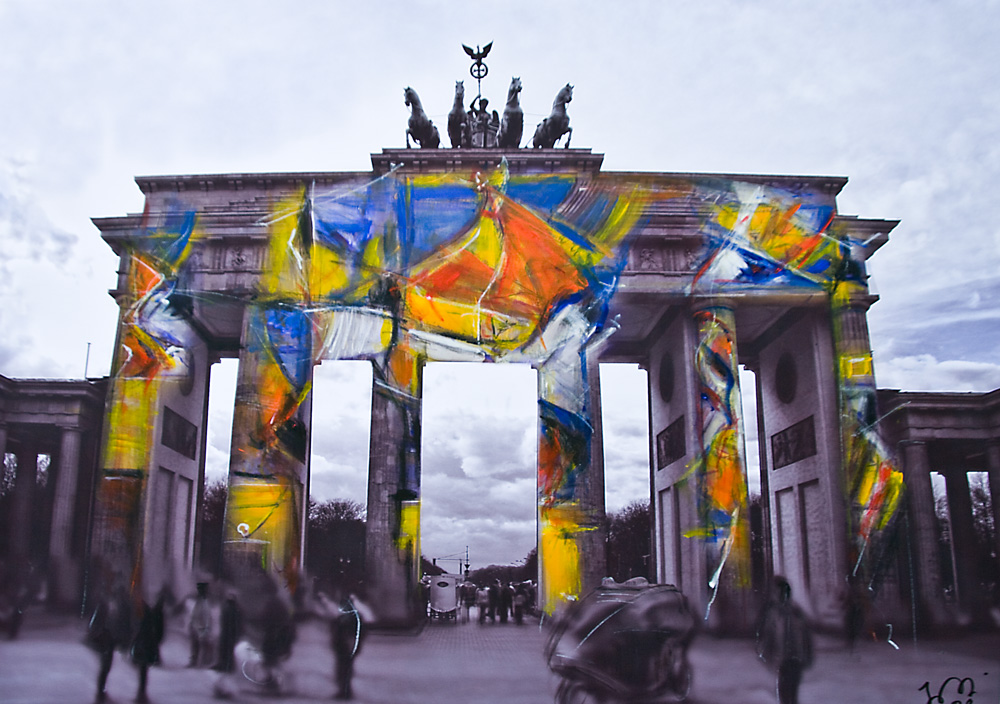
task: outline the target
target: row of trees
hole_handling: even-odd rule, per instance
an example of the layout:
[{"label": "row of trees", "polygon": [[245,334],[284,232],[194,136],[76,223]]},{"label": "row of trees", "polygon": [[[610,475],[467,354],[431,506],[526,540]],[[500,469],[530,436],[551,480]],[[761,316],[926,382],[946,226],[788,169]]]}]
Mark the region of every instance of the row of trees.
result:
[{"label": "row of trees", "polygon": [[[648,501],[636,500],[618,511],[609,513],[606,518],[606,551],[607,575],[620,582],[635,577],[644,577],[650,580],[651,524],[650,508]],[[470,572],[469,579],[478,584],[488,584],[498,579],[503,583],[536,580],[538,571],[538,557],[536,548],[532,548],[525,558],[516,565],[491,565]]]},{"label": "row of trees", "polygon": [[[337,499],[320,502],[310,498],[308,510],[307,540],[314,546],[322,545],[323,549],[306,550],[306,567],[310,575],[324,581],[336,581],[343,584],[358,584],[363,579],[365,546],[365,507],[357,501]],[[636,501],[620,510],[608,514],[606,527],[608,575],[620,581],[639,576],[650,578],[651,517],[648,502]],[[202,528],[200,546],[200,564],[202,569],[217,575],[220,566],[227,488],[226,482],[218,481],[206,485],[202,511]],[[491,565],[470,572],[469,578],[479,584],[491,583],[498,578],[502,583],[536,580],[538,567],[537,549],[533,548],[517,565]]]},{"label": "row of trees", "polygon": [[[336,583],[351,587],[361,584],[364,572],[365,532],[365,507],[357,501],[338,499],[319,502],[310,497],[307,514],[307,538],[313,545],[323,545],[323,550],[306,550],[306,568],[309,575],[329,584]],[[202,530],[200,540],[200,568],[212,574],[220,574],[227,493],[227,484],[221,480],[207,484],[202,507]]]}]

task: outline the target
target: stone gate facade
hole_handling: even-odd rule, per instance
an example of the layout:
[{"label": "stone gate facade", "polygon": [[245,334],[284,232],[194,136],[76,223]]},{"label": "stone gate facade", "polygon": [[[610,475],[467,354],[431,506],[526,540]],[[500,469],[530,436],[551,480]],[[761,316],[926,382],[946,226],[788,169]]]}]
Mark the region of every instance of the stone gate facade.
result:
[{"label": "stone gate facade", "polygon": [[[371,359],[374,371],[367,535],[368,588],[383,621],[405,623],[415,618],[419,555],[421,368],[428,361],[495,361],[533,364],[539,377],[538,489],[540,597],[548,610],[596,585],[604,575],[604,484],[598,363],[637,362],[648,371],[651,499],[655,525],[655,579],[680,585],[707,617],[726,619],[746,611],[755,548],[767,569],[787,575],[815,617],[833,619],[846,574],[873,581],[887,558],[905,492],[901,473],[876,431],[875,388],[865,313],[876,298],[868,291],[865,261],[882,245],[897,222],[840,215],[835,200],[847,179],[830,177],[603,172],[601,155],[587,149],[491,150],[394,150],[373,154],[371,172],[192,175],[136,178],[147,200],[144,214],[94,219],[104,238],[122,259],[115,295],[122,309],[119,348],[110,382],[94,532],[95,558],[108,577],[154,582],[190,568],[196,511],[204,470],[206,413],[211,364],[224,355],[240,357],[224,553],[232,571],[258,566],[294,592],[300,583],[304,552],[312,367],[323,359]],[[761,530],[751,531],[740,393],[756,394],[762,475]],[[757,389],[740,389],[739,366],[756,371]]]}]

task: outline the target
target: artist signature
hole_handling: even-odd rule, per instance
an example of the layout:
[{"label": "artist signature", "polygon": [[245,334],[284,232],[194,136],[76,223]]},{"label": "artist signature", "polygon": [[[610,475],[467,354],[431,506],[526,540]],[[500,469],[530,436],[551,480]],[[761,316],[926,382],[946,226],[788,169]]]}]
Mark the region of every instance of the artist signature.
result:
[{"label": "artist signature", "polygon": [[[943,681],[935,694],[930,682],[926,682],[918,689],[927,695],[926,704],[974,704],[973,698],[976,693],[974,680],[970,677],[949,677]],[[959,698],[951,699],[956,694]]]}]

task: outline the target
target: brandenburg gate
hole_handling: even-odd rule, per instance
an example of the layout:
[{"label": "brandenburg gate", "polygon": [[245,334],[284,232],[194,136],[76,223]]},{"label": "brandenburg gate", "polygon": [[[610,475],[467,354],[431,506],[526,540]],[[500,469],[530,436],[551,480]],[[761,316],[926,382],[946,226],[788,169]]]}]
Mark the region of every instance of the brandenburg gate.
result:
[{"label": "brandenburg gate", "polygon": [[539,148],[386,149],[372,156],[369,172],[218,174],[136,178],[146,200],[143,214],[94,219],[121,262],[115,295],[121,311],[117,352],[110,381],[94,537],[95,570],[145,585],[189,570],[205,461],[205,430],[211,365],[221,357],[240,358],[223,554],[230,569],[262,569],[291,592],[301,588],[308,486],[313,367],[324,360],[369,359],[373,370],[366,562],[368,594],[382,621],[404,623],[415,618],[420,549],[422,367],[431,361],[531,363],[538,373],[537,493],[540,600],[548,611],[599,583],[604,574],[604,489],[599,362],[638,362],[649,373],[650,493],[655,517],[655,578],[681,587],[706,614],[740,602],[741,587],[750,585],[751,538],[739,366],[755,370],[767,558],[817,614],[829,613],[844,576],[872,570],[902,495],[902,479],[873,428],[875,390],[865,312],[875,299],[866,286],[865,262],[887,239],[896,222],[839,215],[835,200],[847,179],[830,177],[606,172],[601,153],[543,145]]}]

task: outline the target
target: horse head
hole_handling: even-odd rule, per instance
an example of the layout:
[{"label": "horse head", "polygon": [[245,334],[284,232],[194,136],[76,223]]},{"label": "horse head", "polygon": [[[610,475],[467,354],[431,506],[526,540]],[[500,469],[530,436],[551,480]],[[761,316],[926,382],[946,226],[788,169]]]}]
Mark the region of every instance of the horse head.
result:
[{"label": "horse head", "polygon": [[559,92],[556,97],[555,104],[560,105],[564,105],[571,102],[573,87],[571,84],[567,83]]},{"label": "horse head", "polygon": [[464,81],[455,81],[455,93],[456,101],[460,100],[464,101]]},{"label": "horse head", "polygon": [[404,104],[407,106],[411,106],[411,104],[419,105],[419,99],[415,90],[410,87],[406,87],[404,90]]},{"label": "horse head", "polygon": [[519,93],[522,89],[521,81],[519,77],[513,77],[509,87],[508,94],[508,102],[511,102],[517,99]]}]

